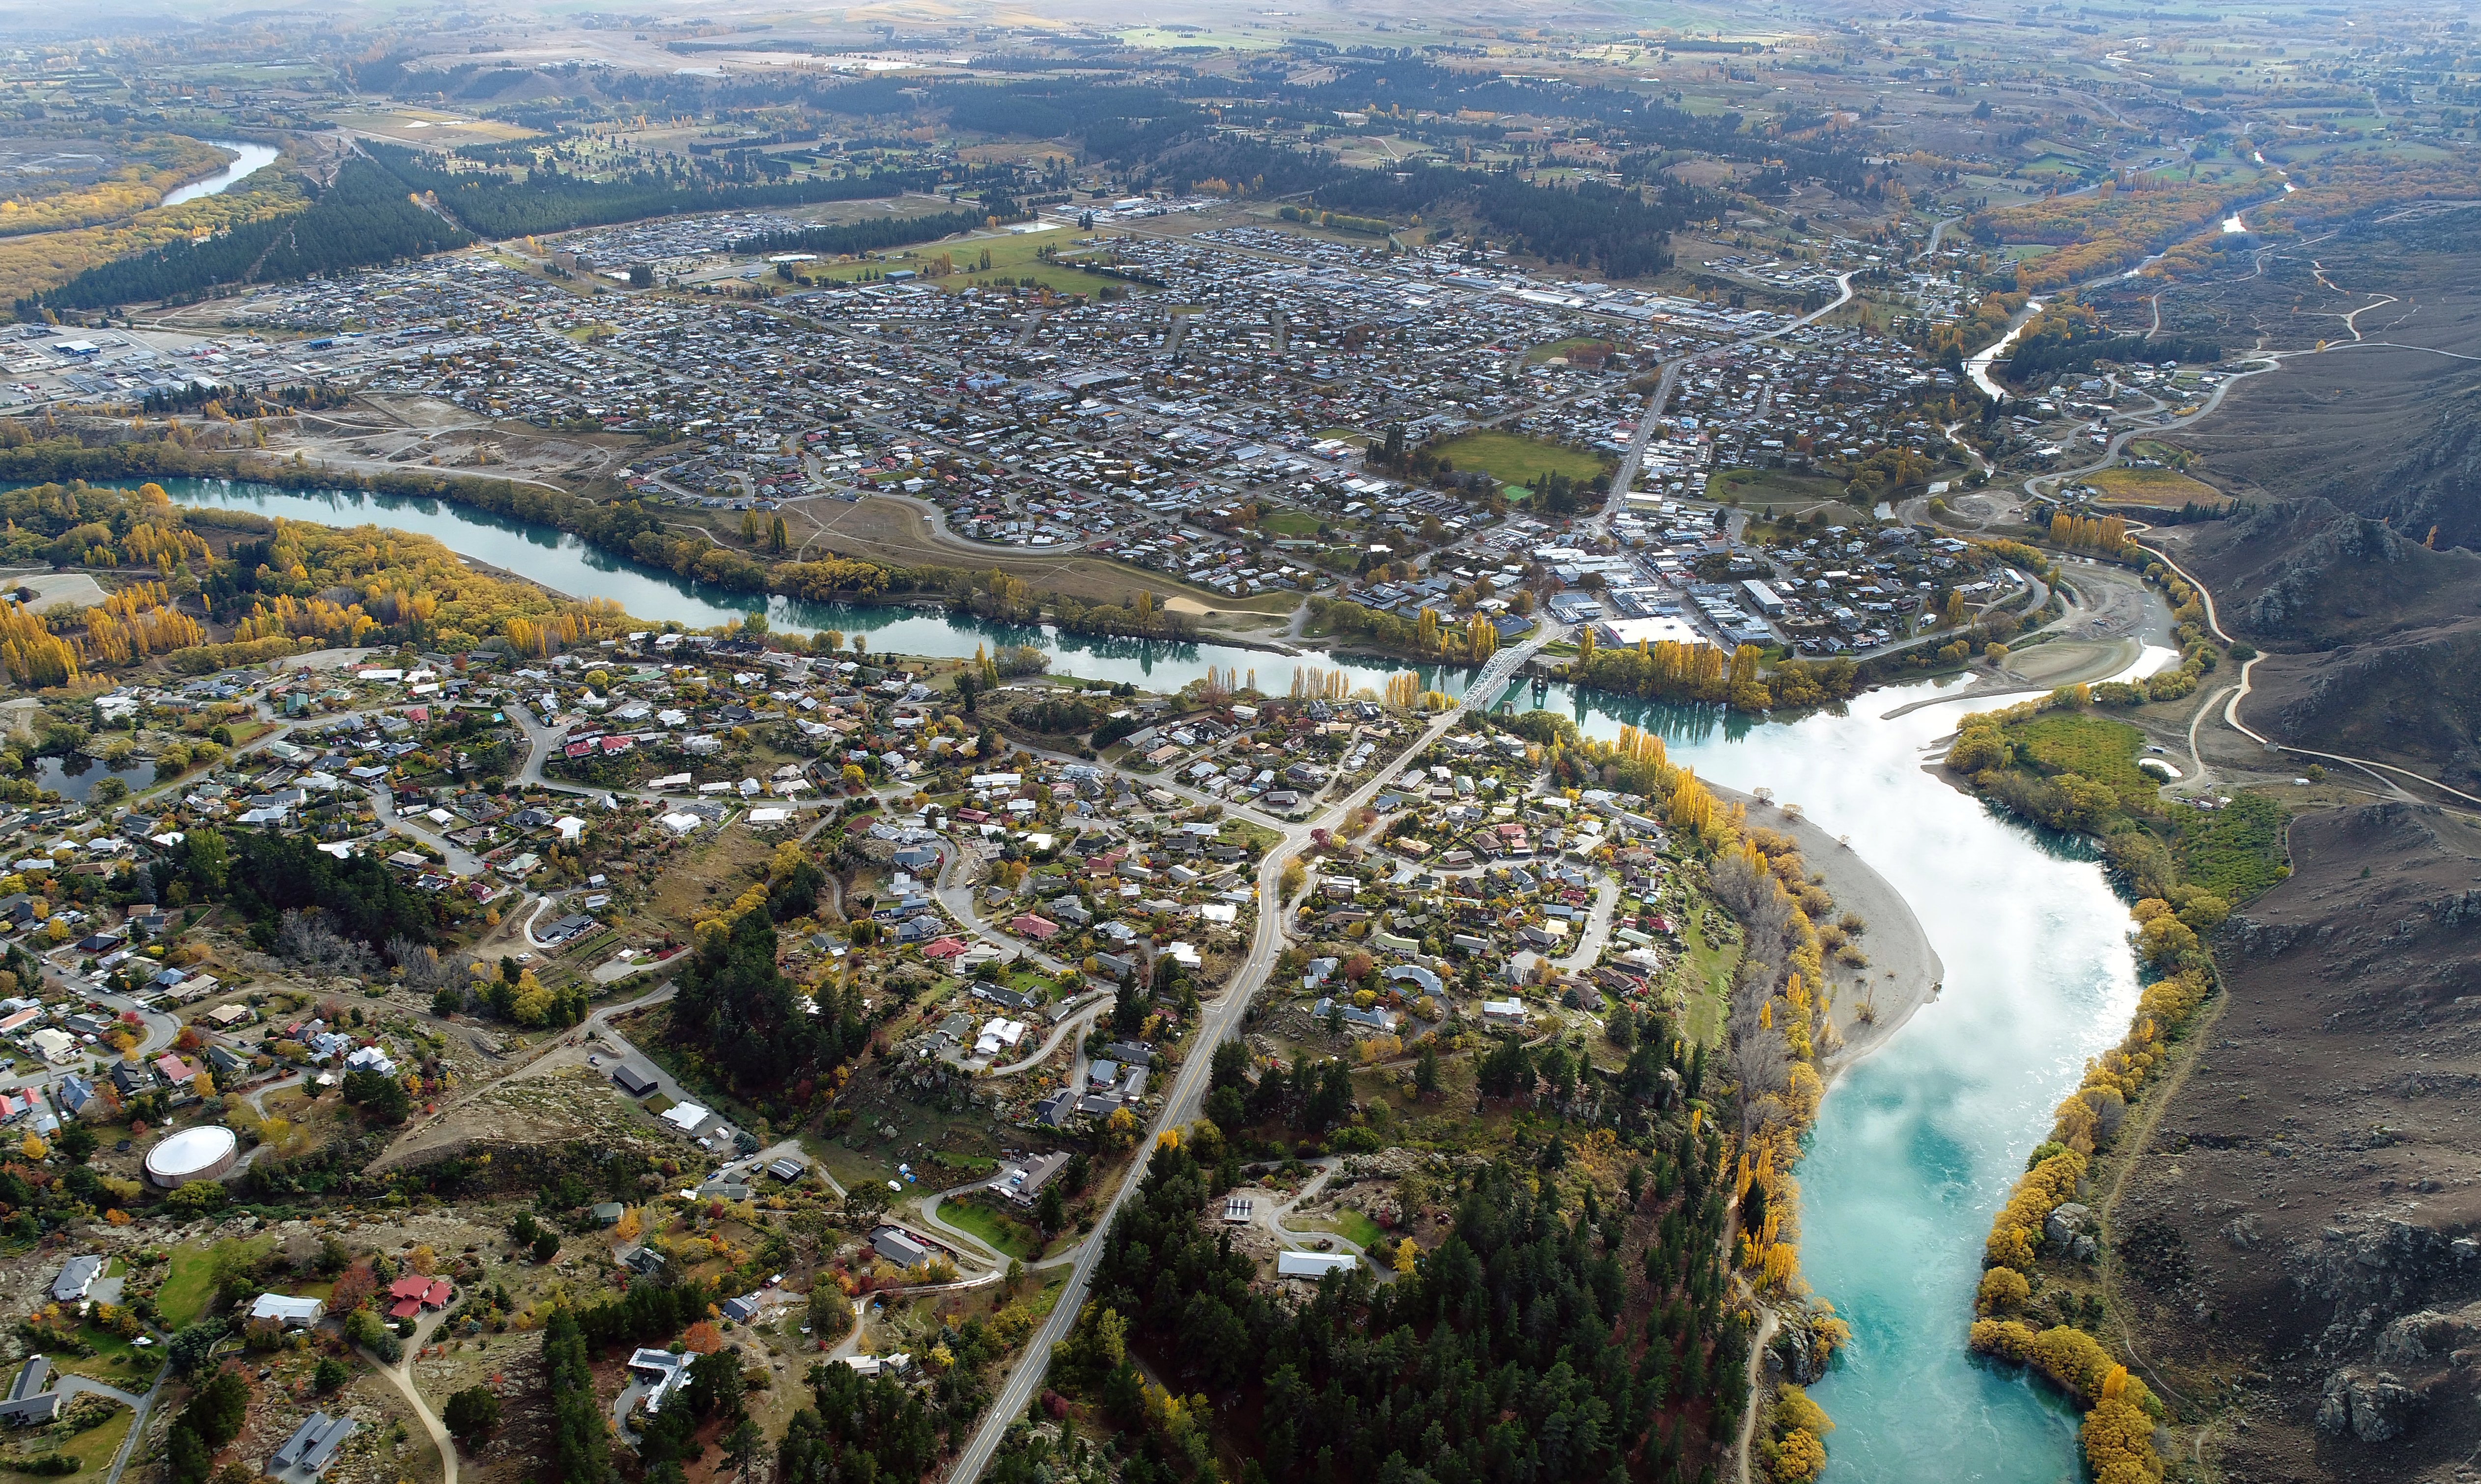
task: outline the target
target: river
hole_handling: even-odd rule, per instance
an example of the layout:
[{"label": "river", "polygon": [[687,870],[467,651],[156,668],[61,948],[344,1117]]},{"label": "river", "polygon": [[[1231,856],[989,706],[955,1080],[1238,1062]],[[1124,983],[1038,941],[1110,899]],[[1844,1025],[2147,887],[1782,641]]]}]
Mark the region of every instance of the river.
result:
[{"label": "river", "polygon": [[[1889,720],[1887,711],[1941,691],[1937,682],[1866,695],[1845,711],[1771,723],[1703,708],[1637,705],[1519,682],[1511,702],[1559,709],[1599,739],[1631,722],[1661,732],[1675,760],[1735,789],[1767,788],[1855,846],[1912,904],[1947,971],[1943,993],[1881,1051],[1845,1071],[1829,1093],[1801,1170],[1804,1274],[1852,1323],[1853,1343],[1815,1393],[1840,1423],[1830,1442],[1829,1480],[2063,1484],[2081,1478],[2074,1412],[2032,1383],[1974,1362],[1963,1346],[1987,1223],[2089,1057],[2118,1039],[2137,994],[2126,912],[2096,863],[2074,846],[2004,820],[1920,766],[1964,707],[1935,704]],[[571,593],[614,598],[639,617],[704,627],[735,620],[758,603],[614,559],[570,536],[440,502],[177,480],[167,483],[175,500],[333,524],[381,523],[437,537],[453,549]],[[1233,646],[1099,640],[896,609],[775,601],[766,608],[773,624],[870,633],[875,651],[957,657],[988,643],[1041,642],[1059,673],[1173,690],[1214,665],[1256,670],[1261,688],[1281,693],[1295,661]],[[1390,665],[1346,665],[1353,686],[1378,685]],[[1455,692],[1464,673],[1425,671],[1425,682]]]},{"label": "river", "polygon": [[239,158],[215,174],[181,187],[167,195],[159,205],[168,207],[220,194],[280,157],[280,150],[263,144],[233,141],[207,141],[222,148],[237,152]]},{"label": "river", "polygon": [[[1345,669],[1351,689],[1383,690],[1387,676],[1406,666],[1311,654],[1298,659],[1230,644],[1165,642],[1060,634],[1048,626],[1007,625],[900,606],[805,602],[718,589],[601,551],[575,535],[445,501],[391,496],[352,489],[295,489],[217,480],[159,481],[176,504],[232,509],[334,526],[373,523],[434,537],[455,552],[518,574],[566,595],[613,599],[637,619],[703,628],[739,622],[763,607],[771,628],[867,634],[873,650],[927,656],[971,655],[978,645],[1034,644],[1053,653],[1053,673],[1172,692],[1214,668],[1239,674],[1271,695],[1288,693],[1295,668],[1307,664]],[[1466,677],[1459,667],[1423,666],[1423,684],[1460,694]]]},{"label": "river", "polygon": [[1943,993],[1877,1053],[1846,1070],[1828,1093],[1799,1173],[1804,1276],[1852,1324],[1852,1344],[1814,1394],[1839,1423],[1829,1441],[1828,1481],[2064,1484],[2082,1479],[2075,1413],[2048,1390],[1977,1362],[1963,1349],[1988,1222],[2090,1056],[2119,1038],[2137,993],[2126,911],[2086,851],[2004,820],[1921,768],[1922,758],[1969,705],[1933,705],[1888,721],[1884,713],[1939,690],[1927,684],[1867,694],[1842,714],[1763,724],[1700,708],[1629,706],[1550,688],[1543,703],[1574,717],[1586,735],[1612,739],[1625,721],[1661,732],[1673,760],[1737,790],[1766,786],[1832,835],[1843,835],[1910,902],[1947,971]]},{"label": "river", "polygon": [[2004,399],[2004,391],[1990,376],[1990,367],[1998,359],[2002,357],[2043,308],[2043,301],[2037,299],[2028,299],[2025,305],[2026,319],[2010,328],[1998,342],[1967,359],[1965,365],[1969,378],[1994,403]]}]

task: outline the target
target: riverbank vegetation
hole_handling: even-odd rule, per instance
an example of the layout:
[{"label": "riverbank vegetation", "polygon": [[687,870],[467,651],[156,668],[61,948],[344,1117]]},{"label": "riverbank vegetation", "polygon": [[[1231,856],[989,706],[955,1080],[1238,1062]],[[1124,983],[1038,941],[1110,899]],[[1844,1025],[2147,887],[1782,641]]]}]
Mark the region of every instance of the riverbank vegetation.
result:
[{"label": "riverbank vegetation", "polygon": [[2081,1262],[2096,1254],[2089,1217],[2078,1205],[2094,1159],[2107,1150],[2214,990],[2214,969],[2205,942],[2237,905],[2283,878],[2283,809],[2261,794],[2241,794],[2208,810],[2160,799],[2158,776],[2138,766],[2143,734],[2128,723],[2092,714],[2093,691],[2076,686],[2035,702],[1966,717],[1946,760],[1949,769],[1968,776],[1975,792],[2022,819],[2097,838],[2114,874],[2133,896],[2134,945],[2145,982],[2128,1029],[2117,1045],[2089,1061],[2078,1088],[2055,1109],[2052,1128],[1994,1220],[1970,1343],[1981,1353],[2028,1365],[2069,1393],[2085,1411],[2083,1447],[2098,1479],[2131,1484],[2161,1478],[2163,1467],[2150,1440],[2164,1404],[2104,1351],[2085,1327],[2101,1320],[2099,1309],[2059,1310],[2070,1322],[2040,1330],[2019,1317],[2044,1284],[2043,1260]]},{"label": "riverbank vegetation", "polygon": [[[1690,845],[1712,897],[1737,922],[1742,939],[1729,992],[1723,1046],[1737,1125],[1729,1145],[1730,1237],[1740,1281],[1776,1309],[1783,1322],[1776,1343],[1790,1380],[1815,1380],[1848,1332],[1830,1305],[1813,1299],[1798,1273],[1798,1185],[1792,1173],[1823,1096],[1822,1061],[1839,1046],[1826,964],[1831,956],[1861,963],[1857,919],[1835,920],[1833,899],[1810,873],[1791,836],[1750,822],[1745,805],[1722,805],[1691,771],[1670,764],[1660,737],[1627,726],[1613,743],[1582,739],[1567,717],[1539,711],[1505,719],[1507,725],[1541,750],[1540,761],[1555,783],[1596,785],[1647,797],[1676,837]],[[1789,1442],[1766,1430],[1782,1459],[1823,1458],[1819,1435]],[[1777,1480],[1815,1477],[1796,1469],[1772,1472]]]},{"label": "riverbank vegetation", "polygon": [[1859,667],[1851,659],[1840,656],[1823,662],[1783,662],[1768,672],[1759,669],[1764,652],[1753,645],[1739,645],[1728,656],[1714,645],[1661,642],[1613,648],[1598,647],[1589,625],[1580,631],[1577,657],[1557,671],[1560,679],[1640,699],[1729,705],[1742,712],[1806,708],[1847,699],[1859,689]]},{"label": "riverbank vegetation", "polygon": [[357,157],[345,160],[326,186],[288,176],[307,204],[299,211],[270,213],[202,239],[183,237],[131,256],[91,267],[56,288],[39,291],[16,303],[21,314],[50,309],[91,310],[137,300],[189,301],[242,283],[280,281],[425,254],[466,245],[474,238],[410,197],[405,184],[373,161]]},{"label": "riverbank vegetation", "polygon": [[[606,636],[625,625],[625,615],[610,601],[561,599],[536,586],[475,570],[434,539],[373,526],[346,529],[241,514],[184,511],[153,482],[126,491],[73,482],[0,491],[0,515],[8,523],[0,551],[12,562],[149,570],[153,578],[123,585],[97,606],[0,610],[0,661],[18,684],[36,689],[71,685],[87,672],[118,668],[168,654],[174,669],[200,671],[185,660],[198,654],[209,669],[323,644],[395,641],[466,650],[496,640],[532,652]],[[208,629],[180,606],[185,600],[201,606],[212,622],[229,627],[230,641],[208,645]],[[192,517],[227,543],[220,557],[192,524]]]},{"label": "riverbank vegetation", "polygon": [[[1195,615],[1177,612],[1141,587],[1118,603],[1083,601],[1063,594],[1035,592],[1028,584],[1004,572],[939,565],[910,566],[836,556],[770,562],[676,529],[658,510],[631,497],[599,500],[542,485],[417,471],[348,472],[191,444],[170,430],[160,438],[115,441],[64,431],[55,425],[0,418],[0,482],[42,482],[64,488],[74,482],[193,478],[254,482],[293,489],[345,487],[395,498],[444,501],[506,518],[553,527],[616,557],[731,592],[781,596],[803,601],[875,603],[921,596],[983,616],[1027,623],[1050,621],[1070,632],[1108,637],[1185,640],[1197,636]],[[210,518],[218,526],[245,525],[259,519],[245,512],[218,512]],[[22,561],[30,555],[11,538],[10,555]]]}]

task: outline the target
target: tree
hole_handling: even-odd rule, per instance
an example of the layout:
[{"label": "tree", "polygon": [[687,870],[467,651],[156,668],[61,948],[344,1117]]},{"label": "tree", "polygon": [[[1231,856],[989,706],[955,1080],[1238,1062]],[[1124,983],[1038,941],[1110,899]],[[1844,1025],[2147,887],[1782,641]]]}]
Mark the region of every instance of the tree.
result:
[{"label": "tree", "polygon": [[853,1326],[853,1315],[850,1302],[832,1280],[823,1276],[816,1281],[808,1296],[808,1319],[813,1339],[831,1341],[842,1339]]},{"label": "tree", "polygon": [[1036,1221],[1047,1236],[1064,1228],[1067,1219],[1064,1204],[1056,1185],[1046,1184],[1037,1198],[1035,1208]]},{"label": "tree", "polygon": [[501,1419],[501,1399],[485,1386],[477,1385],[457,1392],[448,1398],[442,1419],[448,1430],[471,1451],[478,1451],[497,1429]]},{"label": "tree", "polygon": [[176,1423],[169,1438],[167,1453],[170,1476],[175,1484],[205,1484],[212,1470],[213,1451],[191,1427]]},{"label": "tree", "polygon": [[538,1230],[531,1245],[532,1254],[538,1263],[548,1263],[558,1253],[561,1244],[558,1233],[547,1228]]},{"label": "tree", "polygon": [[315,1370],[313,1380],[315,1389],[324,1393],[332,1393],[342,1387],[351,1377],[350,1368],[334,1357],[323,1357]]},{"label": "tree", "polygon": [[394,1078],[374,1071],[354,1070],[346,1072],[342,1090],[343,1100],[349,1105],[357,1106],[365,1118],[377,1124],[391,1126],[402,1124],[411,1113],[410,1100],[403,1085]]},{"label": "tree", "polygon": [[753,1469],[762,1468],[769,1452],[765,1434],[755,1419],[745,1418],[721,1440],[725,1462],[737,1476],[746,1477]]},{"label": "tree", "polygon": [[185,1376],[195,1374],[209,1362],[214,1345],[224,1337],[226,1330],[221,1321],[200,1320],[184,1327],[172,1336],[168,1348],[169,1360],[176,1372]]},{"label": "tree", "polygon": [[198,1180],[185,1183],[165,1197],[165,1205],[185,1219],[193,1219],[222,1208],[226,1199],[226,1191],[221,1184],[210,1180]]},{"label": "tree", "polygon": [[178,1419],[179,1425],[193,1432],[213,1450],[232,1441],[241,1431],[252,1393],[246,1373],[230,1365],[218,1369],[193,1397]]},{"label": "tree", "polygon": [[1424,1099],[1436,1095],[1440,1086],[1439,1060],[1435,1043],[1424,1043],[1417,1058],[1414,1076],[1417,1098]]},{"label": "tree", "polygon": [[739,1356],[732,1351],[720,1349],[700,1356],[691,1365],[688,1396],[691,1409],[701,1418],[722,1417],[728,1419],[740,1419],[744,1413],[744,1384]]}]

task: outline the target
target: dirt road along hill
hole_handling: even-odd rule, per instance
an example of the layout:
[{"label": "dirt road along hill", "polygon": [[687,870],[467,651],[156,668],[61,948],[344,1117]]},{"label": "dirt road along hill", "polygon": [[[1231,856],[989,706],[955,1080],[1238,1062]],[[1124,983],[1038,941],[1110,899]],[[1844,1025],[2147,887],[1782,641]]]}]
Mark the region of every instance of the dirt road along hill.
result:
[{"label": "dirt road along hill", "polygon": [[[2132,1316],[2136,1356],[2189,1414],[2214,1416],[2205,1445],[2223,1477],[2271,1484],[2292,1480],[2442,1481],[2481,1445],[2481,1253],[2469,1235],[2481,1228],[2481,824],[2430,808],[2386,803],[2302,817],[2291,828],[2294,874],[2227,924],[2219,948],[2228,999],[2205,1029],[2198,1060],[2134,1160],[2109,1225],[2121,1313]],[[2176,1452],[2188,1455],[2195,1436],[2183,1428]]]}]

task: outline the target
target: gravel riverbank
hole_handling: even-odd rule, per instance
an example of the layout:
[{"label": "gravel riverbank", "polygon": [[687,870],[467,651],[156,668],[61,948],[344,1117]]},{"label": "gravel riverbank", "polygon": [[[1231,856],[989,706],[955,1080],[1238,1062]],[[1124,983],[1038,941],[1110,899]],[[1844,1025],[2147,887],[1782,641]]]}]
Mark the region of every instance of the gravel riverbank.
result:
[{"label": "gravel riverbank", "polygon": [[1790,836],[1798,843],[1803,861],[1834,901],[1838,915],[1855,913],[1866,925],[1857,942],[1868,960],[1861,969],[1831,962],[1834,1023],[1843,1044],[1827,1056],[1820,1070],[1828,1080],[1888,1042],[1920,1008],[1937,997],[1944,982],[1944,966],[1908,902],[1855,848],[1808,820],[1747,794],[1708,783],[1716,798],[1747,805],[1749,821]]}]

